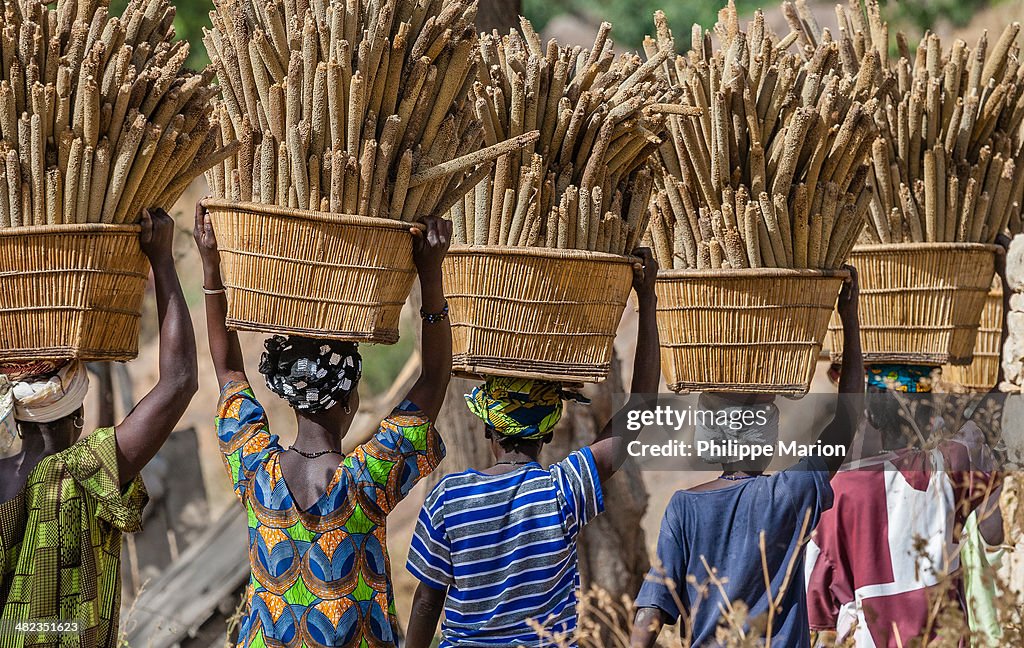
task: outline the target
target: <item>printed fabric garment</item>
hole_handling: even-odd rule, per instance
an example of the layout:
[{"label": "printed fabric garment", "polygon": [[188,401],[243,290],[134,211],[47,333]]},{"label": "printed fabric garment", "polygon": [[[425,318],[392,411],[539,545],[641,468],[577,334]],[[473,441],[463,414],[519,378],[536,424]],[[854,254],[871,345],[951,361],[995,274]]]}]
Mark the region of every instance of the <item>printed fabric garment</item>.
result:
[{"label": "printed fabric garment", "polygon": [[977,634],[973,643],[982,646],[998,646],[1003,633],[996,600],[1004,595],[996,577],[1006,551],[1003,546],[992,546],[987,543],[981,533],[979,526],[979,511],[975,511],[967,518],[963,532],[963,541],[960,554],[963,570],[964,588],[970,629]]},{"label": "printed fabric garment", "polygon": [[845,467],[832,479],[836,504],[821,521],[808,547],[806,569],[809,622],[814,630],[833,630],[843,638],[853,629],[857,647],[905,646],[922,634],[928,623],[930,601],[936,596],[949,595],[954,609],[965,610],[959,591],[959,533],[968,514],[980,505],[992,483],[993,475],[977,470],[975,446],[984,442],[974,423],[967,424],[958,439],[945,441],[933,451],[911,450],[877,456]]},{"label": "printed fabric garment", "polygon": [[[428,496],[421,511],[407,561],[410,572],[428,586],[447,591],[441,646],[477,647],[486,646],[575,646],[577,592],[580,586],[577,555],[577,538],[582,527],[603,511],[603,495],[591,449],[584,448],[546,469],[535,463],[502,475],[488,475],[471,470],[445,477]],[[545,628],[540,634],[531,622]]]},{"label": "printed fabric garment", "polygon": [[295,648],[396,646],[397,625],[386,540],[386,517],[419,480],[431,472],[444,457],[444,447],[431,422],[408,400],[381,423],[377,435],[343,458],[326,492],[306,511],[294,501],[282,474],[278,438],[270,434],[266,415],[247,382],[233,382],[224,386],[218,411],[217,431],[226,467],[248,515],[250,561],[252,569],[245,614],[240,626],[238,645],[250,648],[285,646]]},{"label": "printed fabric garment", "polygon": [[[772,598],[785,590],[773,620],[772,645],[797,648],[810,646],[805,590],[800,576],[803,568],[803,544],[823,512],[833,504],[826,463],[817,457],[803,460],[793,467],[769,476],[746,479],[717,490],[676,492],[663,517],[657,545],[658,563],[646,577],[636,601],[636,607],[658,608],[673,622],[684,614],[692,622],[692,646],[717,646],[715,635],[724,607],[741,601],[749,608],[749,619],[766,616],[770,597],[765,588],[764,569],[770,576]],[[760,536],[764,535],[764,559],[760,549]],[[717,583],[712,581],[708,568],[716,572]],[[680,601],[685,609],[680,610],[676,601]],[[787,571],[792,573],[786,585]]]},{"label": "printed fabric garment", "polygon": [[[143,509],[148,499],[141,477],[135,477],[124,489],[120,486],[114,428],[100,429],[61,452],[45,458],[32,470],[24,488],[16,498],[0,504],[0,621],[0,645],[4,648],[54,648],[74,645],[84,648],[113,648],[118,645],[118,623],[121,591],[120,564],[122,533],[140,531]],[[27,621],[73,621],[79,622],[79,635],[47,635],[27,634],[15,631],[15,623]]]}]

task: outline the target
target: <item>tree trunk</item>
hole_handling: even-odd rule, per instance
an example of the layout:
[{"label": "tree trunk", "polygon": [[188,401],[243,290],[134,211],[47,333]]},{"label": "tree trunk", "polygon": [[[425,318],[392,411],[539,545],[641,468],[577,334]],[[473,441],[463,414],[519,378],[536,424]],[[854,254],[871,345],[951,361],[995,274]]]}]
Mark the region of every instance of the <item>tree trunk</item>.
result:
[{"label": "tree trunk", "polygon": [[507,32],[507,30],[518,26],[521,9],[521,0],[481,0],[479,4],[476,24],[479,32],[490,32],[496,29],[501,33]]}]

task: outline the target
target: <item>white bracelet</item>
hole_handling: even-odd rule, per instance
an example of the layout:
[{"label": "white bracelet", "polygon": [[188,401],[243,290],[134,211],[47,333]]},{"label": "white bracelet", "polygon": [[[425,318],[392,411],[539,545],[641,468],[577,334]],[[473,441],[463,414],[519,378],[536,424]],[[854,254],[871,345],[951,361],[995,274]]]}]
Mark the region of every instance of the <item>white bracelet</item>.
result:
[{"label": "white bracelet", "polygon": [[226,290],[224,288],[216,289],[209,289],[204,286],[203,291],[205,295],[216,295],[225,294]]}]

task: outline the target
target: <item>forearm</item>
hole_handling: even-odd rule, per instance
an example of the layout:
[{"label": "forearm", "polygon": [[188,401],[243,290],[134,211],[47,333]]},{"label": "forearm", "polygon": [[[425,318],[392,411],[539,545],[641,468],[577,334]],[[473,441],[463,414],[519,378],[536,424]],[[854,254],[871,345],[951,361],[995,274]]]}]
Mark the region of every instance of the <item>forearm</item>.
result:
[{"label": "forearm", "polygon": [[639,317],[637,342],[634,359],[634,365],[631,394],[653,394],[657,392],[660,384],[660,359],[659,336],[657,325],[657,296],[652,293],[648,296],[640,298],[639,305]]},{"label": "forearm", "polygon": [[158,388],[164,385],[172,389],[177,398],[171,398],[169,405],[174,410],[167,413],[177,418],[183,412],[197,388],[198,377],[196,344],[191,318],[172,259],[168,259],[153,266],[160,332]]},{"label": "forearm", "polygon": [[124,485],[134,478],[157,452],[179,421],[197,389],[197,365],[194,333],[189,313],[172,261],[169,259],[153,263],[160,333],[158,382],[117,427],[116,436],[120,483]]},{"label": "forearm", "polygon": [[1000,386],[1005,380],[1004,366],[1002,360],[1002,351],[1005,347],[1008,338],[1009,328],[1009,315],[1012,311],[1011,306],[1011,300],[1013,292],[1004,276],[1002,278],[1002,315],[1000,339],[997,349],[999,350],[999,358],[996,382],[991,391],[996,392],[1000,392]]},{"label": "forearm", "polygon": [[[447,384],[451,372],[452,362],[452,340],[450,319],[446,317],[439,322],[431,323],[424,319],[421,324],[423,356],[423,376]],[[423,312],[427,314],[437,314],[442,312],[446,305],[440,268],[435,273],[424,273],[421,277],[421,299]]]},{"label": "forearm", "polygon": [[[861,346],[859,327],[855,313],[843,326],[843,363],[840,375],[836,407],[833,421],[826,427],[821,436],[820,443],[831,446],[842,446],[848,450],[852,443],[864,405],[864,367]],[[841,454],[826,462],[833,474],[839,470],[844,458]]]},{"label": "forearm", "polygon": [[444,600],[444,594],[439,592],[440,596],[436,596],[434,592],[422,592],[421,589],[427,587],[421,584],[416,592],[410,614],[410,618],[406,640],[406,648],[429,648],[433,641],[435,632],[438,625],[443,608]]},{"label": "forearm", "polygon": [[662,621],[659,609],[648,607],[643,607],[638,610],[635,617],[633,629],[631,634],[630,643],[631,648],[651,648],[654,646],[662,626]]},{"label": "forearm", "polygon": [[622,464],[626,456],[625,449],[640,435],[641,426],[629,426],[623,418],[632,409],[652,408],[659,388],[660,378],[660,354],[656,315],[657,298],[652,293],[640,298],[638,333],[631,392],[626,403],[605,426],[591,447],[602,483],[611,477]]},{"label": "forearm", "polygon": [[[219,384],[222,386],[231,381],[245,378],[244,362],[237,333],[228,329],[226,325],[227,309],[227,302],[225,293],[205,294],[206,320],[210,351]],[[204,268],[204,287],[212,291],[224,290],[219,264],[209,263]]]},{"label": "forearm", "polygon": [[[424,411],[431,420],[436,419],[444,399],[450,379],[452,367],[452,338],[450,321],[447,316],[437,321],[429,321],[425,317],[421,322],[421,349],[422,359],[420,376],[410,393],[410,399]],[[420,277],[422,311],[428,315],[440,314],[446,305],[440,268],[435,270],[421,272]]]}]

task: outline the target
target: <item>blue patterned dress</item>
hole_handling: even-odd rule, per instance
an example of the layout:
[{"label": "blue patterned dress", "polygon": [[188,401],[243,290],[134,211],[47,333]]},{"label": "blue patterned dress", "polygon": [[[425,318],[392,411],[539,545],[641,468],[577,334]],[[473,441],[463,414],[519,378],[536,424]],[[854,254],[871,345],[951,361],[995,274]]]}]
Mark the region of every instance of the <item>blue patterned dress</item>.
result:
[{"label": "blue patterned dress", "polygon": [[248,513],[249,551],[252,575],[247,594],[247,607],[240,628],[238,645],[245,648],[274,647],[302,648],[395,646],[396,618],[386,541],[386,517],[420,479],[430,473],[444,456],[444,446],[432,424],[416,406],[405,400],[381,425],[377,434],[345,457],[327,489],[313,506],[304,511],[294,501],[281,472],[279,437],[270,434],[266,414],[246,382],[232,382],[223,387],[216,425],[224,460],[235,491]]}]

